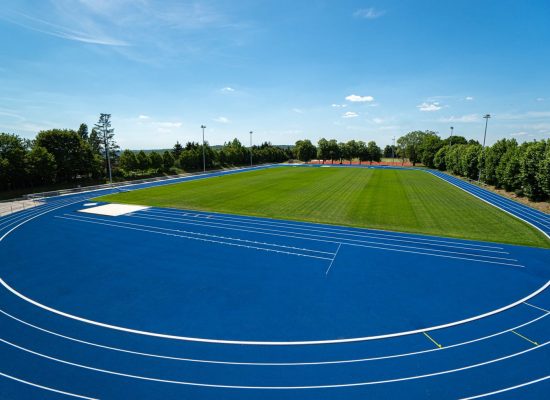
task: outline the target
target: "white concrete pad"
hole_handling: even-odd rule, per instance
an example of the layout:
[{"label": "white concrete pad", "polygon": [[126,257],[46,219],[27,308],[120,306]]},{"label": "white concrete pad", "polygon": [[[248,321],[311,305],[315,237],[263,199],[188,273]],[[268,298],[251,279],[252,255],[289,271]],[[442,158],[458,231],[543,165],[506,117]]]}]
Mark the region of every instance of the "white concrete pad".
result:
[{"label": "white concrete pad", "polygon": [[130,205],[122,204],[109,204],[105,205],[94,207],[78,210],[80,212],[100,215],[113,216],[119,216],[138,211],[150,208],[146,206]]}]

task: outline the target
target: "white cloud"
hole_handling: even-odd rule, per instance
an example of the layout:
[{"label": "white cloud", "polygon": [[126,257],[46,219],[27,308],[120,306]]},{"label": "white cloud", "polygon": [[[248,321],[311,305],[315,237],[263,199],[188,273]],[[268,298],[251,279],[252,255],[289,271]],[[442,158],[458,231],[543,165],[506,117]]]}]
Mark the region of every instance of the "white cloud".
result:
[{"label": "white cloud", "polygon": [[225,87],[220,90],[221,92],[228,93],[235,92],[235,89],[231,87]]},{"label": "white cloud", "polygon": [[465,99],[465,100],[470,101],[474,100],[474,97],[470,96],[467,96]]},{"label": "white cloud", "polygon": [[480,115],[476,114],[467,114],[469,115],[465,115],[457,117],[454,116],[441,118],[438,120],[441,122],[462,122],[467,123],[472,122],[476,122],[480,121]]},{"label": "white cloud", "polygon": [[540,97],[536,98],[537,103],[538,102],[542,102],[545,101],[545,98],[541,97]]},{"label": "white cloud", "polygon": [[299,114],[303,114],[304,112],[304,111],[298,108],[293,108],[292,111]]},{"label": "white cloud", "polygon": [[221,116],[219,117],[214,119],[214,121],[221,123],[226,124],[230,123],[230,120],[228,118]]},{"label": "white cloud", "polygon": [[345,99],[351,102],[371,102],[375,99],[371,96],[361,96],[353,94],[348,96]]},{"label": "white cloud", "polygon": [[377,10],[373,7],[369,7],[371,8],[360,9],[356,10],[353,15],[353,16],[357,18],[370,19],[374,19],[378,18],[382,16],[386,13],[384,10]]},{"label": "white cloud", "polygon": [[522,132],[519,132],[511,133],[510,136],[523,136],[528,135],[528,132],[520,131]]},{"label": "white cloud", "polygon": [[436,102],[430,102],[432,103],[424,102],[423,103],[417,106],[417,109],[418,107],[420,111],[427,112],[437,111],[441,109],[440,103]]},{"label": "white cloud", "polygon": [[183,125],[182,124],[181,122],[159,122],[156,124],[158,127],[165,128],[179,128]]},{"label": "white cloud", "polygon": [[139,115],[138,118],[140,120],[149,120],[150,118],[149,116],[145,115]]},{"label": "white cloud", "polygon": [[381,118],[373,118],[372,122],[373,121],[376,124],[381,124],[385,121]]},{"label": "white cloud", "polygon": [[349,111],[345,113],[342,116],[342,118],[353,118],[358,117],[358,113]]},{"label": "white cloud", "polygon": [[348,106],[345,104],[332,104],[331,107],[336,108],[344,108]]}]

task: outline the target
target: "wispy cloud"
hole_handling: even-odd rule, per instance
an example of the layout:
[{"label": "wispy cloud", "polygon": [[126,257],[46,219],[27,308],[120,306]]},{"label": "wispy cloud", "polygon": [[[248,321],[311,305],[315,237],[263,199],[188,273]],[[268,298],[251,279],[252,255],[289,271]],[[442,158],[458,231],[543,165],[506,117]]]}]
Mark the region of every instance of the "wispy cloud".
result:
[{"label": "wispy cloud", "polygon": [[429,103],[430,102],[424,102],[417,106],[417,107],[420,111],[425,112],[431,112],[440,110],[442,107],[439,102],[433,102]]},{"label": "wispy cloud", "polygon": [[374,98],[373,96],[362,96],[354,94],[353,94],[351,95],[350,95],[345,98],[347,101],[354,102],[371,102],[375,99]]},{"label": "wispy cloud", "polygon": [[473,101],[474,99],[475,98],[471,96],[467,96],[466,98],[465,96],[465,100],[469,101]]},{"label": "wispy cloud", "polygon": [[336,108],[344,108],[348,106],[345,104],[332,104],[331,107]]},{"label": "wispy cloud", "polygon": [[224,124],[226,124],[230,123],[230,120],[228,118],[221,116],[216,118],[215,117],[214,121],[217,122]]},{"label": "wispy cloud", "polygon": [[519,120],[526,119],[524,120],[537,119],[545,119],[550,118],[550,111],[528,111],[523,113],[507,113],[497,114],[493,115],[494,118],[500,120]]},{"label": "wispy cloud", "polygon": [[231,87],[223,87],[223,88],[219,90],[223,93],[230,93],[235,92],[235,89]]},{"label": "wispy cloud", "polygon": [[305,112],[301,109],[297,108],[293,108],[292,111],[299,114],[303,114]]},{"label": "wispy cloud", "polygon": [[522,131],[518,132],[515,132],[510,134],[510,136],[515,136],[513,137],[520,136],[524,136],[528,135],[528,132]]},{"label": "wispy cloud", "polygon": [[538,102],[542,102],[545,101],[545,98],[541,97],[540,97],[536,98],[537,103]]},{"label": "wispy cloud", "polygon": [[342,116],[342,118],[355,118],[359,116],[358,113],[349,111],[349,112],[344,113]]},{"label": "wispy cloud", "polygon": [[353,16],[357,18],[368,19],[375,19],[380,17],[384,15],[386,12],[385,10],[378,10],[373,7],[368,8],[360,9],[359,9],[354,12]]},{"label": "wispy cloud", "polygon": [[68,40],[98,45],[109,46],[127,46],[130,44],[123,40],[117,39],[101,32],[93,32],[74,29],[63,25],[57,24],[22,12],[14,11],[0,15],[1,18],[15,24],[38,32]]},{"label": "wispy cloud", "polygon": [[439,119],[440,122],[465,122],[463,123],[477,122],[481,120],[481,118],[479,114],[467,114],[469,115],[457,116],[444,117]]},{"label": "wispy cloud", "polygon": [[150,118],[149,116],[145,115],[140,115],[139,114],[138,119],[142,121],[145,120],[149,120]]}]

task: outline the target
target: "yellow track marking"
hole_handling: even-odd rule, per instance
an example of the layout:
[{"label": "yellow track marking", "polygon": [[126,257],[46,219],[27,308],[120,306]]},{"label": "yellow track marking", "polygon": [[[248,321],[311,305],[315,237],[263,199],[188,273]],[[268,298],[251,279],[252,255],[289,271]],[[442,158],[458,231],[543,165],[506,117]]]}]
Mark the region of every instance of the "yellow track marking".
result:
[{"label": "yellow track marking", "polygon": [[511,330],[511,332],[520,337],[536,346],[540,345],[536,342],[532,340],[513,330]]},{"label": "yellow track marking", "polygon": [[429,335],[425,332],[422,332],[425,336],[439,348],[442,348],[443,346],[437,342]]}]

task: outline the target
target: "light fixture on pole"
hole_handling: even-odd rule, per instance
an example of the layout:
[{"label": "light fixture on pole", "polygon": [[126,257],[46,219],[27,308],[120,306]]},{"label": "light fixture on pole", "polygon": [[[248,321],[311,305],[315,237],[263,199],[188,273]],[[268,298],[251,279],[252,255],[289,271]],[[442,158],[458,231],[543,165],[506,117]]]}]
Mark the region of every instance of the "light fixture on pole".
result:
[{"label": "light fixture on pole", "polygon": [[392,155],[392,164],[395,165],[395,135],[393,138]]},{"label": "light fixture on pole", "polygon": [[252,168],[253,163],[252,146],[252,137],[253,131],[248,132],[250,133],[250,165]]},{"label": "light fixture on pole", "polygon": [[[482,155],[481,160],[483,163],[484,159],[484,152],[486,140],[486,136],[488,124],[488,119],[492,117],[491,116],[490,114],[487,114],[483,117],[486,121],[484,135],[482,150]],[[478,182],[480,181],[481,177],[482,168],[482,164],[480,161],[479,169]]]},{"label": "light fixture on pole", "polygon": [[206,172],[206,168],[205,149],[205,131],[206,127],[205,125],[201,125],[202,133],[202,144],[203,162],[203,172]]},{"label": "light fixture on pole", "polygon": [[451,133],[449,143],[449,147],[452,147],[452,140],[454,128],[453,126],[450,127]]}]

